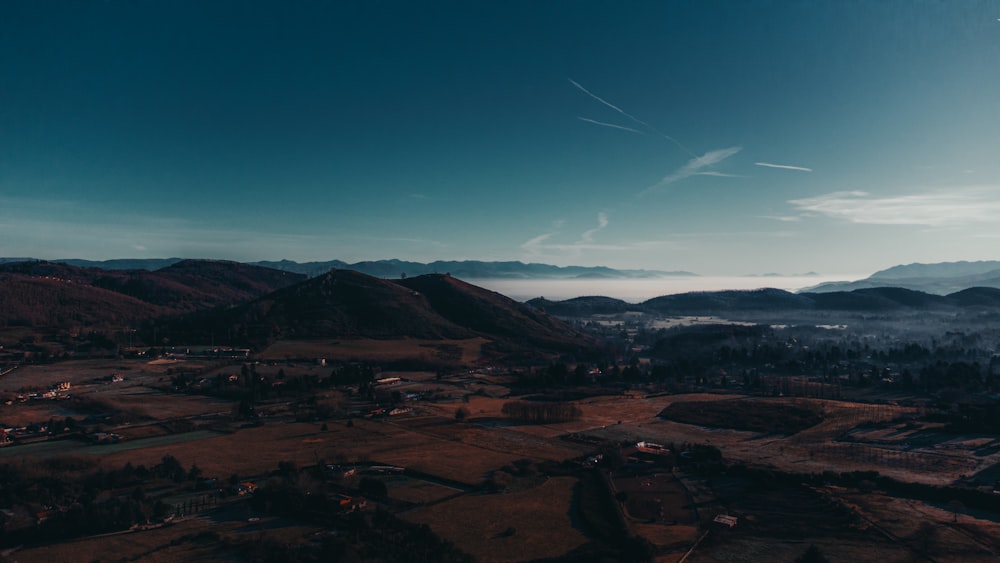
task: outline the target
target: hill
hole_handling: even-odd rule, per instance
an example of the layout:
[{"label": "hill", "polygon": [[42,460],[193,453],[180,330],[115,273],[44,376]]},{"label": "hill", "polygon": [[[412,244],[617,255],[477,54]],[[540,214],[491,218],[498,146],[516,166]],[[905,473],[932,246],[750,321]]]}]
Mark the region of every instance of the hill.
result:
[{"label": "hill", "polygon": [[119,327],[134,326],[147,320],[166,314],[166,308],[109,290],[54,277],[39,277],[14,273],[0,273],[0,328],[13,327],[39,327],[56,328],[74,331],[81,327]]},{"label": "hill", "polygon": [[[19,262],[0,264],[0,275],[7,276],[7,282],[0,286],[0,302],[9,304],[8,317],[25,326],[48,326],[60,324],[54,319],[73,319],[74,323],[85,326],[132,324],[164,316],[175,316],[212,308],[239,304],[306,279],[302,275],[231,262],[195,260],[184,260],[157,271],[137,270],[108,270],[49,262]],[[27,303],[34,303],[37,310],[29,313]]]},{"label": "hill", "polygon": [[243,344],[257,347],[279,340],[337,339],[343,338],[396,339],[403,338],[436,339],[458,339],[485,337],[492,342],[491,349],[500,354],[538,349],[565,351],[576,351],[593,344],[592,340],[569,326],[506,297],[445,275],[431,275],[390,281],[349,270],[332,270],[326,274],[277,291],[238,307],[202,313],[175,324],[169,330],[178,338],[190,341],[207,340],[212,334],[233,336]]},{"label": "hill", "polygon": [[415,291],[426,297],[430,306],[439,314],[453,322],[481,334],[511,342],[543,346],[550,348],[574,349],[590,339],[560,321],[502,295],[462,281],[449,275],[426,275],[395,281],[400,285]]},{"label": "hill", "polygon": [[534,308],[549,314],[560,316],[581,317],[596,315],[618,314],[631,310],[638,310],[638,307],[620,299],[600,296],[584,296],[561,301],[553,301],[540,297],[529,300],[525,303]]},{"label": "hill", "polygon": [[814,302],[810,298],[779,289],[765,288],[763,289],[739,291],[734,290],[713,292],[694,292],[657,297],[646,301],[642,304],[643,308],[658,312],[684,313],[717,312],[739,310],[774,310],[807,309],[814,307]]}]

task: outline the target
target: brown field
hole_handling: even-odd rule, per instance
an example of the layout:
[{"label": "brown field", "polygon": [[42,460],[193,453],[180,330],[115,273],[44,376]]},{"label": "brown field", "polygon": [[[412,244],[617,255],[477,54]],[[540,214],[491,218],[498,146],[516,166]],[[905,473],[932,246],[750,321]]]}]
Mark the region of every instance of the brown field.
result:
[{"label": "brown field", "polygon": [[[873,470],[901,480],[943,485],[1000,465],[1000,441],[988,436],[958,436],[942,433],[940,425],[913,421],[914,408],[816,399],[762,398],[707,393],[648,397],[637,390],[573,401],[583,413],[577,421],[539,425],[514,423],[502,415],[506,389],[500,376],[466,373],[437,379],[435,372],[382,372],[408,381],[390,389],[423,392],[425,399],[406,403],[414,412],[383,419],[333,419],[322,422],[291,422],[295,411],[280,398],[260,407],[264,424],[250,428],[230,419],[235,403],[208,397],[165,392],[170,370],[218,369],[223,373],[238,372],[239,366],[180,361],[90,360],[24,368],[0,379],[0,394],[70,381],[73,395],[110,408],[148,417],[110,430],[127,438],[119,444],[98,446],[71,439],[0,448],[0,461],[60,455],[95,456],[105,467],[158,463],[169,454],[186,466],[197,464],[207,477],[225,478],[234,473],[250,480],[269,474],[284,460],[300,465],[365,461],[410,468],[430,477],[382,476],[392,500],[424,506],[406,513],[407,520],[429,524],[437,533],[485,561],[503,561],[558,556],[590,541],[571,521],[574,478],[553,476],[536,487],[504,494],[459,493],[484,482],[492,472],[521,459],[561,462],[596,451],[601,441],[650,441],[663,444],[706,444],[718,447],[726,459],[793,472]],[[738,529],[713,531],[687,561],[794,560],[813,542],[832,560],[910,561],[922,558],[985,561],[1000,556],[1000,524],[972,514],[953,515],[947,508],[876,494],[831,489],[822,493],[791,487],[749,492],[736,478],[662,475],[615,476],[614,489],[628,494],[625,506],[629,528],[661,548],[663,561],[677,561],[700,533],[698,526],[725,509],[741,513]],[[96,559],[113,552],[118,559],[162,561],[228,558],[195,532],[245,533],[246,520],[231,528],[194,519],[164,529],[19,551],[14,559],[24,561]],[[276,364],[256,366],[261,375],[323,373],[330,369],[311,362],[288,363],[284,357],[324,357],[329,360],[431,358],[460,349],[462,361],[477,359],[484,340],[447,342],[411,341],[280,342],[267,351]],[[792,435],[727,428],[731,421],[720,420],[741,404],[773,416],[790,407],[822,414],[822,421]],[[85,413],[72,412],[72,401],[34,401],[0,406],[0,421],[12,426]],[[679,422],[656,417],[671,404],[712,403],[716,415]],[[330,390],[328,400],[366,410],[365,399]],[[854,508],[861,520],[831,510],[826,495]],[[114,373],[124,374],[127,381],[112,384],[98,379]],[[454,420],[458,408],[469,411],[465,422]],[[292,530],[288,541],[302,541],[301,531]],[[928,536],[925,522],[934,523],[935,532]],[[212,426],[196,426],[212,415]],[[384,387],[378,400],[389,400]]]},{"label": "brown field", "polygon": [[389,496],[395,500],[417,504],[426,504],[435,502],[454,495],[461,494],[461,490],[419,479],[402,476],[391,476],[380,479],[386,484]]},{"label": "brown field", "polygon": [[433,362],[443,361],[461,365],[471,365],[480,358],[482,345],[489,341],[483,338],[477,338],[462,340],[429,340],[405,338],[389,340],[361,339],[323,340],[287,340],[275,342],[257,355],[264,360],[282,360],[286,358],[324,358],[330,361],[370,361],[387,362],[412,359]]},{"label": "brown field", "polygon": [[[408,520],[429,525],[432,530],[482,561],[520,561],[560,555],[588,542],[588,538],[574,526],[569,517],[575,478],[551,478],[538,487],[510,494],[467,495],[426,508],[407,513],[404,517]],[[514,527],[514,534],[504,538],[504,531]]]}]

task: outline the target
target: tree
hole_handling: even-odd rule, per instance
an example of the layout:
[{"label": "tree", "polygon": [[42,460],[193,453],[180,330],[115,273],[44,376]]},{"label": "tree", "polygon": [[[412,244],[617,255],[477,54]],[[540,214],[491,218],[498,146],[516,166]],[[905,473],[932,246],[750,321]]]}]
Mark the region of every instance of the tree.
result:
[{"label": "tree", "polygon": [[371,477],[363,477],[359,484],[359,491],[366,497],[377,500],[387,498],[387,489],[385,484],[381,480]]},{"label": "tree", "polygon": [[455,412],[455,420],[461,422],[466,420],[470,414],[468,409],[464,407],[459,407]]},{"label": "tree", "polygon": [[802,555],[796,559],[796,563],[828,563],[829,560],[823,555],[819,548],[812,543],[807,550]]}]

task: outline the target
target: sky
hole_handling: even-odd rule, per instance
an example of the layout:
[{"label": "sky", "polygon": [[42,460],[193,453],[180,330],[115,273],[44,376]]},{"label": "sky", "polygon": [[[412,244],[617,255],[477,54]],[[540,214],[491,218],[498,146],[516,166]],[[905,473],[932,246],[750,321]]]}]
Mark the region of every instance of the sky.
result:
[{"label": "sky", "polygon": [[1000,259],[1000,82],[1000,0],[663,1],[507,0],[493,2],[303,1],[0,0],[0,256],[89,259],[179,257],[239,260],[501,260],[696,272],[705,275],[836,273],[866,274],[903,263]]}]

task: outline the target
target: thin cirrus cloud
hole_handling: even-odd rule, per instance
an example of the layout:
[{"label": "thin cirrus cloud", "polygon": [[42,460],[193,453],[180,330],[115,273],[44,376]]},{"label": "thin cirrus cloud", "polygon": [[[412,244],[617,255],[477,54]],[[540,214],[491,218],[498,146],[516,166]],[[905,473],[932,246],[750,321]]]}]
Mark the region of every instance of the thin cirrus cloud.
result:
[{"label": "thin cirrus cloud", "polygon": [[755,162],[754,164],[758,166],[779,169],[797,171],[809,172],[813,172],[812,168],[805,167],[792,165],[778,164],[765,162]]},{"label": "thin cirrus cloud", "polygon": [[[583,232],[574,243],[552,243],[547,241],[560,234],[558,230],[542,234],[532,238],[519,246],[532,257],[549,256],[560,254],[567,254],[574,257],[579,257],[585,250],[627,250],[627,246],[611,244],[602,244],[595,242],[595,235],[609,225],[609,220],[606,213],[600,212],[597,216],[598,225]],[[564,223],[560,220],[552,225],[558,229]]]},{"label": "thin cirrus cloud", "polygon": [[721,162],[739,152],[743,148],[738,146],[711,151],[690,160],[674,172],[664,177],[660,181],[639,193],[640,197],[663,190],[670,185],[686,178],[697,175],[724,176],[728,175],[715,171],[705,169]]},{"label": "thin cirrus cloud", "polygon": [[594,239],[594,235],[601,230],[607,227],[609,223],[607,213],[601,212],[598,215],[598,226],[588,230],[581,234],[579,243],[592,243]]},{"label": "thin cirrus cloud", "polygon": [[886,197],[878,197],[863,191],[849,191],[835,192],[815,197],[789,200],[790,204],[802,212],[818,214],[858,224],[897,225],[916,225],[936,227],[956,226],[971,223],[995,222],[1000,221],[1000,200],[997,196],[999,186],[987,187],[966,187],[952,190]]}]

